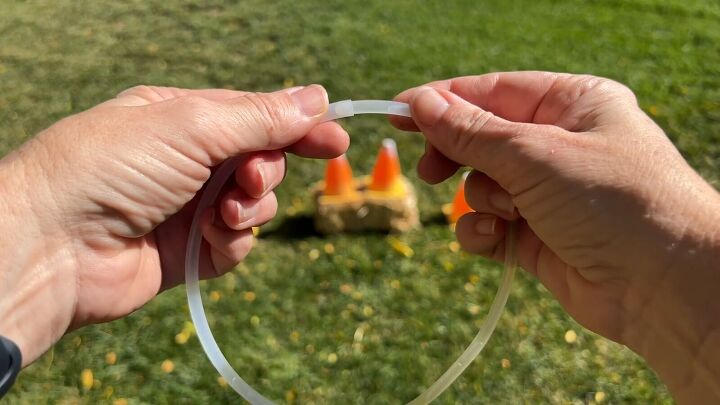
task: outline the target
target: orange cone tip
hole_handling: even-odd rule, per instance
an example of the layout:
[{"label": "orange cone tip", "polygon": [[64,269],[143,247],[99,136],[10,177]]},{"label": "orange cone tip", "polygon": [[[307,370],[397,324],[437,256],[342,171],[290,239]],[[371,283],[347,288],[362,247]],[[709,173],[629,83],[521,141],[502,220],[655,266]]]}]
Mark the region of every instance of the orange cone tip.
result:
[{"label": "orange cone tip", "polygon": [[463,215],[469,212],[472,212],[473,210],[468,204],[465,198],[465,182],[469,173],[470,172],[466,172],[463,176],[456,193],[452,202],[451,210],[449,216],[449,222],[453,224]]},{"label": "orange cone tip", "polygon": [[323,193],[325,195],[332,195],[336,196],[341,195],[352,195],[356,193],[352,170],[348,160],[345,154],[344,154],[336,158],[328,160],[326,168],[325,179],[325,187]]},{"label": "orange cone tip", "polygon": [[384,192],[391,192],[401,189],[402,185],[401,169],[396,144],[394,140],[390,139],[384,139],[373,170],[369,187],[370,190]]}]

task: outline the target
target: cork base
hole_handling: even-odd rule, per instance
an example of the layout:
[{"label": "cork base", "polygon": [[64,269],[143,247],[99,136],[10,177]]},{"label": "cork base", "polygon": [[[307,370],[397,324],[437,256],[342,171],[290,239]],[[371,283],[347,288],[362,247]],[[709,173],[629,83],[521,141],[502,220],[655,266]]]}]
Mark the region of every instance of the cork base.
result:
[{"label": "cork base", "polygon": [[313,187],[316,203],[315,226],[318,231],[325,234],[344,232],[353,232],[370,230],[398,232],[406,232],[420,226],[416,194],[410,182],[406,179],[402,178],[403,185],[401,193],[395,192],[388,193],[372,191],[367,189],[368,179],[361,179],[357,180],[357,193],[351,196],[325,196],[320,192],[323,188],[322,182],[317,184]]}]

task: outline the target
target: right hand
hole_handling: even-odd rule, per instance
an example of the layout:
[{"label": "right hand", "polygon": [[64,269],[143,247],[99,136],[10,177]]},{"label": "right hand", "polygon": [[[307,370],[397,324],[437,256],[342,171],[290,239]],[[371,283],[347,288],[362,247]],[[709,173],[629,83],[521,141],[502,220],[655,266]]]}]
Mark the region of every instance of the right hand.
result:
[{"label": "right hand", "polygon": [[[506,221],[518,219],[518,264],[538,278],[576,320],[588,328],[634,349],[659,369],[693,355],[692,351],[702,349],[705,339],[717,339],[712,331],[720,324],[720,300],[717,293],[720,277],[720,240],[716,230],[720,220],[720,198],[717,192],[691,168],[659,127],[639,108],[634,95],[626,86],[598,77],[536,72],[518,72],[465,77],[436,82],[400,93],[396,100],[410,103],[413,119],[392,119],[398,128],[423,132],[427,140],[427,151],[417,166],[420,176],[432,184],[445,180],[462,164],[475,169],[466,182],[466,199],[476,211],[461,217],[455,230],[464,249],[499,260],[503,257]],[[680,377],[658,369],[672,390],[690,379],[703,380],[709,371],[689,369]]]}]

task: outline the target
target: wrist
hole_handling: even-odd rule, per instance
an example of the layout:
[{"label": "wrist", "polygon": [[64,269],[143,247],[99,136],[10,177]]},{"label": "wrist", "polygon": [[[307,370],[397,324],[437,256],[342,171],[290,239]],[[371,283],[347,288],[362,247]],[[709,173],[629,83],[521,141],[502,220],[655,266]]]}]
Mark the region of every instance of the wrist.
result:
[{"label": "wrist", "polygon": [[38,216],[37,210],[44,206],[48,211],[49,204],[30,189],[43,187],[39,184],[40,177],[32,175],[33,169],[24,165],[18,156],[12,155],[0,161],[0,221],[0,334],[15,342],[23,355],[23,366],[35,360],[65,333],[72,317],[76,288],[74,258],[58,226],[49,226],[46,218],[53,216],[48,212]]},{"label": "wrist", "polygon": [[636,314],[635,319],[627,319],[624,341],[629,347],[643,357],[666,385],[676,400],[682,403],[716,403],[720,401],[720,295],[716,292],[720,283],[720,235],[717,231],[720,220],[720,200],[716,191],[710,190],[702,204],[697,204],[693,212],[676,213],[678,217],[687,219],[680,237],[664,252],[657,252],[659,264],[650,277],[644,277],[633,290],[634,297],[626,297],[626,303],[637,310],[627,312]]}]

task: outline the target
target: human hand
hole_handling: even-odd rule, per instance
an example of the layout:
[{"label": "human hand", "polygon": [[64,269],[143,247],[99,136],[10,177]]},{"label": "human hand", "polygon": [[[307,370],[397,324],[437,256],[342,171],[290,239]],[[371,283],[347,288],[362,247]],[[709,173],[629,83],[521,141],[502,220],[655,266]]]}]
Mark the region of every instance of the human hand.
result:
[{"label": "human hand", "polygon": [[284,150],[308,157],[331,158],[346,151],[349,141],[344,129],[332,122],[317,124],[328,103],[325,89],[316,85],[265,94],[223,90],[191,90],[141,86],[127,90],[114,99],[58,122],[0,161],[0,212],[4,212],[0,224],[0,333],[18,342],[27,365],[70,329],[123,316],[140,307],[162,290],[178,284],[183,280],[186,241],[199,194],[214,167],[231,156],[242,155],[241,164],[213,210],[203,214],[201,225],[204,237],[200,266],[201,279],[223,275],[246,256],[252,245],[252,228],[274,217],[278,205],[272,190],[282,181],[286,170]]},{"label": "human hand", "polygon": [[[697,398],[698,391],[719,393],[720,359],[719,347],[720,303],[716,290],[720,280],[720,242],[717,230],[720,219],[720,199],[717,192],[690,168],[660,128],[638,107],[634,94],[623,85],[598,77],[536,72],[517,72],[458,78],[433,83],[401,93],[396,100],[410,103],[413,120],[393,118],[392,122],[401,129],[424,132],[428,147],[417,168],[421,177],[434,184],[452,175],[461,164],[475,169],[466,181],[466,199],[477,212],[465,215],[457,222],[456,233],[465,250],[501,260],[506,222],[518,219],[518,264],[537,277],[577,321],[592,330],[631,347],[649,361],[677,397]],[[711,366],[694,360],[697,349],[710,358]]]}]

